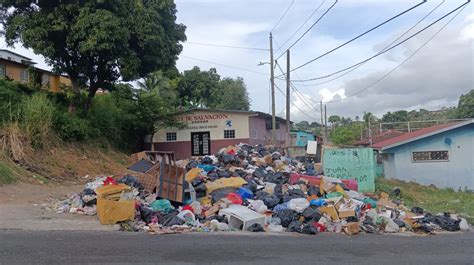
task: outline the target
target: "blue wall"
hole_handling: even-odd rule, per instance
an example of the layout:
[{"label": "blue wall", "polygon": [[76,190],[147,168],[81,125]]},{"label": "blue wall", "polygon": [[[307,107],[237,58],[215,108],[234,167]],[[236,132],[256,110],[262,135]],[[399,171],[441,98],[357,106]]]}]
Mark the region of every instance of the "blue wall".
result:
[{"label": "blue wall", "polygon": [[300,131],[296,132],[291,132],[291,134],[293,137],[296,133],[296,138],[295,145],[297,146],[301,146],[305,147],[306,146],[308,141],[315,141],[315,138],[313,134],[303,131]]},{"label": "blue wall", "polygon": [[[468,124],[468,125],[409,143],[383,151],[388,159],[384,159],[384,169],[386,177],[409,181],[414,181],[421,184],[428,185],[432,184],[438,187],[448,187],[474,190],[474,124]],[[412,151],[439,151],[448,149],[449,161],[445,162],[412,162]]]}]

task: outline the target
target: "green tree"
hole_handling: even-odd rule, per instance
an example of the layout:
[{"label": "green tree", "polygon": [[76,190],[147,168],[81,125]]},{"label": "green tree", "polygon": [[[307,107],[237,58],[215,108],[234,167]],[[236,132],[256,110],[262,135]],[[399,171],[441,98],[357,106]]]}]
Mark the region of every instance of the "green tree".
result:
[{"label": "green tree", "polygon": [[344,126],[340,126],[334,129],[330,136],[332,142],[339,145],[348,145],[353,144],[355,140],[357,140],[359,136],[360,126],[357,124],[351,124],[353,125]]},{"label": "green tree", "polygon": [[331,115],[328,119],[329,123],[331,123],[331,126],[337,125],[341,120],[340,116],[336,115]]},{"label": "green tree", "polygon": [[385,122],[404,122],[409,120],[409,115],[408,111],[404,110],[400,110],[392,113],[393,112],[388,112],[382,116],[382,121]]},{"label": "green tree", "polygon": [[213,91],[218,91],[220,77],[217,73],[216,69],[212,68],[208,71],[201,71],[200,67],[195,66],[190,70],[184,71],[183,75],[179,81],[178,87],[178,91],[179,95],[180,105],[188,108],[203,107],[209,107],[212,103],[212,97]]},{"label": "green tree", "polygon": [[185,40],[185,26],[181,24],[176,24],[176,8],[173,0],[153,1],[140,0],[134,1],[89,0],[73,1],[3,0],[0,6],[0,21],[3,25],[6,42],[9,46],[21,41],[24,47],[33,49],[35,53],[43,55],[56,73],[65,73],[71,78],[73,90],[76,96],[76,101],[71,104],[76,106],[80,93],[81,87],[87,87],[88,96],[84,107],[87,111],[95,94],[99,88],[111,89],[113,83],[121,77],[124,81],[134,80],[156,70],[174,67],[178,54],[182,51],[182,46],[179,42]]},{"label": "green tree", "polygon": [[150,92],[153,91],[159,96],[167,101],[169,105],[174,105],[173,103],[176,101],[177,93],[174,89],[169,79],[165,77],[161,71],[157,71],[147,75],[143,80],[137,81],[138,88],[144,91]]},{"label": "green tree", "polygon": [[243,78],[239,77],[237,79],[227,78],[222,79],[219,83],[215,90],[211,92],[211,100],[209,103],[209,107],[215,109],[241,110],[249,110],[250,106],[250,102],[246,87]]},{"label": "green tree", "polygon": [[474,118],[474,89],[471,89],[469,93],[460,96],[457,109],[456,112],[456,117],[459,118]]},{"label": "green tree", "polygon": [[310,125],[308,121],[300,121],[300,122],[295,124],[296,129],[299,130],[306,130],[310,129]]}]

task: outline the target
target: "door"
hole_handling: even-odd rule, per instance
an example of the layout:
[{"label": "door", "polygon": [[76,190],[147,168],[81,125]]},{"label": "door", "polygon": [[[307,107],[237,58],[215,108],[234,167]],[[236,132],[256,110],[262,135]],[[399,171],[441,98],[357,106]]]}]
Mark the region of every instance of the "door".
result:
[{"label": "door", "polygon": [[192,152],[191,156],[198,156],[209,155],[211,150],[210,145],[210,132],[192,132],[191,135],[191,144],[192,144],[191,148]]}]

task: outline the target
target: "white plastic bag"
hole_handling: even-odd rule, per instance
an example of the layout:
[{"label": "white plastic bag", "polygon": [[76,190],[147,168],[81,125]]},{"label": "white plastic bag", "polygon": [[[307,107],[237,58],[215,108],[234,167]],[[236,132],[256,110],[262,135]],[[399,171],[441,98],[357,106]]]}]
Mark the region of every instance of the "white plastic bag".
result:
[{"label": "white plastic bag", "polygon": [[295,199],[291,199],[288,203],[288,208],[295,211],[299,213],[303,212],[310,204],[305,198],[297,198]]}]

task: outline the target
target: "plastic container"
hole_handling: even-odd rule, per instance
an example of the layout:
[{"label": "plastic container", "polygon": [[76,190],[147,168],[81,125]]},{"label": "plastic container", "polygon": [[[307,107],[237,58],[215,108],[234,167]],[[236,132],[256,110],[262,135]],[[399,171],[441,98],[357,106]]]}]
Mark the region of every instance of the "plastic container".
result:
[{"label": "plastic container", "polygon": [[236,194],[240,195],[242,199],[249,199],[253,198],[253,192],[250,190],[246,188],[242,188],[244,187],[240,188],[236,191]]},{"label": "plastic container", "polygon": [[244,206],[240,205],[233,204],[227,208],[219,211],[219,215],[225,215],[228,221],[229,228],[234,229],[247,231],[248,227],[255,223],[257,223],[264,226],[265,222],[265,216],[261,214],[251,210]]}]

